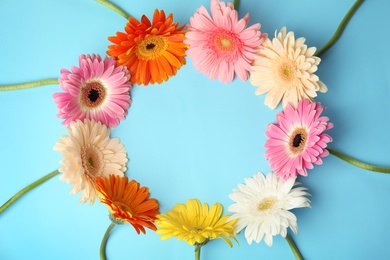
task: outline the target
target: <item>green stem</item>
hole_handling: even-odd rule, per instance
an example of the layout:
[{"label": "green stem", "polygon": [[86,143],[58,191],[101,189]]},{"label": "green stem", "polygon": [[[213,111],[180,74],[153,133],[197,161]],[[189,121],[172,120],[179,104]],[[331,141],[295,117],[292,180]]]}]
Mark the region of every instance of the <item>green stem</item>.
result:
[{"label": "green stem", "polygon": [[101,243],[100,250],[100,259],[102,260],[106,260],[106,251],[105,253],[106,246],[108,239],[109,235],[111,231],[115,226],[116,224],[113,222],[111,222],[111,223],[108,227],[105,233]]},{"label": "green stem", "polygon": [[303,257],[294,241],[290,235],[288,233],[286,236],[286,239],[294,255],[297,260],[303,260]]},{"label": "green stem", "polygon": [[238,11],[238,7],[239,7],[240,0],[234,0],[234,9]]},{"label": "green stem", "polygon": [[195,260],[200,260],[200,254],[202,245],[196,244],[195,247]]},{"label": "green stem", "polygon": [[0,214],[3,212],[11,205],[17,200],[29,191],[58,174],[60,173],[58,172],[60,171],[56,170],[52,172],[34,182],[24,188],[17,193],[12,197],[4,204],[0,207]]},{"label": "green stem", "polygon": [[131,16],[124,10],[118,6],[114,4],[107,0],[95,0],[99,3],[106,6],[107,7],[116,12],[122,16],[126,19],[128,20]]},{"label": "green stem", "polygon": [[338,39],[339,39],[347,24],[354,14],[359,7],[364,1],[365,0],[357,0],[344,17],[337,29],[335,33],[329,41],[319,50],[315,53],[315,56],[320,56],[324,53],[335,44]]},{"label": "green stem", "polygon": [[386,173],[390,173],[390,168],[388,167],[375,166],[375,165],[368,164],[353,158],[333,149],[329,148],[326,149],[330,152],[329,153],[353,165],[366,170],[377,172]]},{"label": "green stem", "polygon": [[40,86],[49,85],[58,84],[58,79],[56,78],[51,78],[47,79],[35,81],[25,83],[8,85],[1,85],[0,87],[0,91],[18,90],[23,89],[32,88]]}]

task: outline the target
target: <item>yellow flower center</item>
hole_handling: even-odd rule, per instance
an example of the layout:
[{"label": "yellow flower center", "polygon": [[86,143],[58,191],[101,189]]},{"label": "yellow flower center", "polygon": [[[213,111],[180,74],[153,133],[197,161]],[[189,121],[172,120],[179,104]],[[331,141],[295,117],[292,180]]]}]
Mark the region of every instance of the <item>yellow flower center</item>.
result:
[{"label": "yellow flower center", "polygon": [[150,60],[155,59],[160,56],[162,52],[166,50],[168,46],[168,41],[165,37],[152,35],[146,38],[139,43],[135,48],[135,52],[139,59],[146,60]]},{"label": "yellow flower center", "polygon": [[82,166],[84,169],[86,176],[91,179],[94,180],[96,176],[100,175],[103,170],[103,160],[102,156],[98,150],[94,147],[92,146],[88,146],[90,147],[86,147],[82,148],[81,154],[81,158]]},{"label": "yellow flower center", "polygon": [[222,33],[218,33],[214,38],[214,45],[216,48],[218,50],[224,53],[229,53],[236,49],[237,45],[235,39],[229,35]]},{"label": "yellow flower center", "polygon": [[262,211],[266,211],[272,209],[275,203],[275,200],[273,199],[266,199],[262,201],[258,206],[258,210],[264,212]]},{"label": "yellow flower center", "polygon": [[81,87],[81,90],[79,95],[79,99],[82,106],[88,108],[88,109],[97,107],[103,103],[105,99],[106,95],[106,90],[104,86],[98,81],[90,81]]},{"label": "yellow flower center", "polygon": [[290,151],[293,155],[297,155],[302,153],[305,150],[307,141],[307,137],[308,133],[307,133],[306,129],[302,128],[298,128],[294,130],[294,131],[291,135],[289,141],[289,147]]},{"label": "yellow flower center", "polygon": [[296,78],[297,71],[297,67],[294,61],[284,58],[279,61],[276,67],[277,73],[277,74],[282,81],[284,81],[284,83],[293,83],[293,82]]}]

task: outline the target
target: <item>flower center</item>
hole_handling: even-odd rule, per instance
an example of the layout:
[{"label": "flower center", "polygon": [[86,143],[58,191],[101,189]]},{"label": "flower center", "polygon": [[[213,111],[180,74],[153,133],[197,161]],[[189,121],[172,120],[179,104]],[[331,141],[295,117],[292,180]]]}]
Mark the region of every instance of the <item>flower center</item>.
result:
[{"label": "flower center", "polygon": [[275,200],[273,199],[266,199],[262,201],[258,206],[258,210],[262,212],[265,211],[272,209],[275,203]]},{"label": "flower center", "polygon": [[146,45],[146,49],[149,50],[153,49],[156,45],[154,43],[150,43]]},{"label": "flower center", "polygon": [[95,89],[92,89],[89,91],[88,98],[91,102],[96,102],[97,99],[98,101],[99,95],[100,97],[99,91]]},{"label": "flower center", "polygon": [[[180,227],[184,229],[187,232],[193,234],[198,234],[202,232],[205,228],[206,227],[187,225],[180,225]],[[207,230],[207,227],[206,228]]]},{"label": "flower center", "polygon": [[143,40],[137,45],[136,46],[135,52],[139,59],[146,60],[156,59],[157,57],[161,55],[161,53],[167,49],[168,45],[167,40],[165,37],[159,36],[153,36],[153,35],[148,37]]},{"label": "flower center", "polygon": [[130,214],[131,217],[133,213],[131,208],[129,206],[122,202],[118,201],[114,201],[113,204],[115,204],[117,206],[123,211]]},{"label": "flower center", "polygon": [[307,141],[307,131],[303,128],[296,128],[290,137],[289,146],[290,150],[294,155],[301,154],[305,149],[305,148]]},{"label": "flower center", "polygon": [[100,82],[96,81],[89,81],[91,82],[87,82],[83,87],[82,85],[79,98],[81,102],[80,103],[85,107],[89,108],[93,108],[97,107],[102,104],[105,99],[106,95],[106,90],[105,88]]},{"label": "flower center", "polygon": [[227,34],[223,33],[218,33],[214,38],[214,45],[216,49],[223,53],[230,53],[236,49],[237,45],[235,39],[231,36]]},{"label": "flower center", "polygon": [[292,144],[294,148],[298,148],[304,140],[303,139],[302,134],[300,134],[298,133],[293,139]]},{"label": "flower center", "polygon": [[81,155],[82,167],[84,168],[85,172],[85,173],[90,179],[94,180],[96,176],[100,175],[102,173],[103,169],[103,162],[101,153],[93,146],[90,146],[82,148]]},{"label": "flower center", "polygon": [[296,79],[296,75],[297,71],[296,65],[294,61],[287,59],[281,59],[277,67],[277,73],[280,79],[286,83],[291,83]]},{"label": "flower center", "polygon": [[204,227],[200,227],[196,226],[195,227],[191,227],[191,231],[192,233],[196,233],[200,232],[204,230]]}]

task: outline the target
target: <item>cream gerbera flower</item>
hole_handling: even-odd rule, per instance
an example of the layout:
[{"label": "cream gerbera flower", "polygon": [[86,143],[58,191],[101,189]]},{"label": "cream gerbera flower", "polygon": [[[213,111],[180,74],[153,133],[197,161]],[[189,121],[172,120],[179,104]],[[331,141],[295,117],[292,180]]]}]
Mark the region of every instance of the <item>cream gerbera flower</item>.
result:
[{"label": "cream gerbera flower", "polygon": [[125,148],[118,138],[110,138],[110,130],[107,126],[89,119],[84,119],[84,121],[79,121],[71,122],[67,130],[70,135],[63,135],[53,148],[60,153],[63,157],[59,171],[63,173],[60,179],[74,185],[70,192],[72,195],[82,191],[79,202],[85,203],[88,199],[91,205],[94,203],[96,197],[95,184],[96,177],[107,177],[111,174],[121,176],[123,176],[126,169],[127,157]]},{"label": "cream gerbera flower", "polygon": [[266,178],[262,173],[256,173],[254,177],[245,179],[245,185],[239,184],[237,189],[233,189],[233,193],[229,197],[236,203],[228,207],[229,212],[235,212],[228,220],[238,219],[235,228],[236,234],[245,228],[245,237],[250,245],[254,240],[257,244],[263,239],[268,246],[272,246],[273,236],[280,234],[281,236],[286,237],[287,233],[287,229],[289,226],[296,235],[298,231],[296,216],[290,210],[303,207],[310,207],[309,201],[305,196],[309,195],[304,187],[294,187],[296,176],[285,181],[273,173],[269,173]]},{"label": "cream gerbera flower", "polygon": [[263,43],[253,63],[250,79],[251,84],[259,87],[256,91],[256,95],[268,93],[265,99],[265,104],[272,109],[276,108],[282,99],[283,107],[285,107],[291,102],[296,107],[299,100],[306,98],[312,100],[317,96],[317,91],[322,92],[327,92],[327,86],[313,73],[317,71],[320,62],[320,58],[313,56],[316,50],[315,46],[308,48],[303,37],[295,39],[293,31],[286,34],[286,29],[284,26],[279,33],[275,32],[275,36],[272,40],[268,39]]}]

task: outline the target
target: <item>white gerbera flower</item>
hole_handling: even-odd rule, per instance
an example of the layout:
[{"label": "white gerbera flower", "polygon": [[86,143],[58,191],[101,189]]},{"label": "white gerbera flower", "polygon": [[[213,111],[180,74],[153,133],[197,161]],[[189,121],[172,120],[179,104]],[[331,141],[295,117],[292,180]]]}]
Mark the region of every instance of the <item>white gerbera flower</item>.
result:
[{"label": "white gerbera flower", "polygon": [[325,84],[319,80],[318,76],[314,74],[317,70],[321,59],[313,55],[317,49],[313,47],[308,48],[303,37],[295,39],[294,32],[290,32],[286,33],[286,29],[284,26],[279,33],[275,32],[275,36],[272,40],[268,39],[261,45],[253,63],[250,79],[251,84],[258,87],[256,91],[256,95],[261,95],[267,93],[264,103],[272,109],[276,108],[282,99],[284,109],[290,101],[296,108],[298,101],[304,99],[312,99],[317,96],[317,91],[322,92],[327,92],[327,88]]},{"label": "white gerbera flower", "polygon": [[75,194],[82,191],[79,202],[85,203],[88,199],[91,205],[94,203],[96,197],[95,184],[95,180],[98,176],[103,178],[107,177],[111,174],[120,176],[124,176],[126,169],[127,157],[124,145],[120,142],[119,138],[110,138],[110,130],[105,124],[88,119],[84,119],[84,121],[77,120],[76,122],[71,122],[67,130],[70,136],[64,134],[54,147],[54,150],[59,151],[64,158],[59,162],[63,165],[58,170],[63,173],[60,178],[61,180],[74,185],[69,194]]},{"label": "white gerbera flower", "polygon": [[310,202],[305,196],[310,195],[304,187],[292,187],[299,183],[295,183],[296,176],[285,181],[272,172],[265,177],[261,172],[254,175],[254,178],[245,178],[245,184],[239,184],[237,189],[233,189],[233,193],[228,196],[236,203],[229,206],[228,210],[235,213],[227,221],[238,219],[235,228],[236,234],[245,228],[245,236],[249,245],[254,241],[258,243],[263,239],[268,246],[272,246],[273,237],[279,234],[285,238],[287,234],[287,229],[289,226],[296,235],[298,231],[297,220],[295,215],[288,210],[296,208],[310,207]]}]

